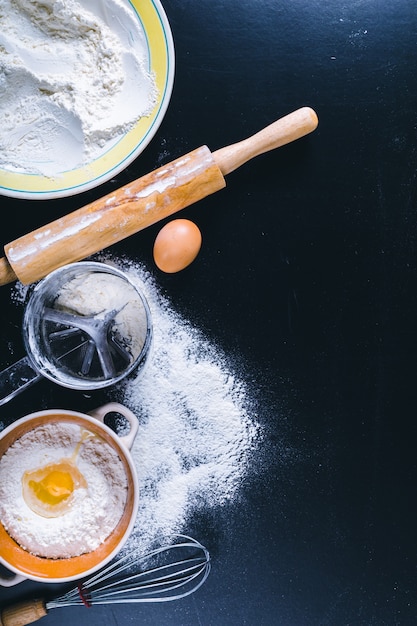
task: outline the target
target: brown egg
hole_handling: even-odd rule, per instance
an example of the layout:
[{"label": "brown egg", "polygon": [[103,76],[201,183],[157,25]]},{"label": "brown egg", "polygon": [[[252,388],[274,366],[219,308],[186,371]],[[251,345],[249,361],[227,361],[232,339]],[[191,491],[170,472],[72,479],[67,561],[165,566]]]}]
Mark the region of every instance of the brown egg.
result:
[{"label": "brown egg", "polygon": [[160,231],[155,239],[153,251],[154,260],[158,268],[164,272],[169,273],[174,273],[180,271],[192,263],[198,254],[201,247],[202,239],[201,233],[198,227],[192,221],[185,219],[175,219],[165,225]]}]

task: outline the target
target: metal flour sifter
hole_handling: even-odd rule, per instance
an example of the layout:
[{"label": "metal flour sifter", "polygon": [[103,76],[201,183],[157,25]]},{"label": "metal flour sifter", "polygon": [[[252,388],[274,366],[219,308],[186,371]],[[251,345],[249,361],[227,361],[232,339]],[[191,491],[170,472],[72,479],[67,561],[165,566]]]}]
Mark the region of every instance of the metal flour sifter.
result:
[{"label": "metal flour sifter", "polygon": [[115,384],[134,370],[142,368],[147,359],[152,339],[152,324],[149,306],[144,296],[126,274],[115,267],[102,263],[85,261],[70,264],[53,271],[35,286],[26,305],[23,322],[23,339],[27,355],[0,373],[0,404],[4,404],[37,381],[43,376],[58,384],[71,389],[89,391],[103,388]]}]

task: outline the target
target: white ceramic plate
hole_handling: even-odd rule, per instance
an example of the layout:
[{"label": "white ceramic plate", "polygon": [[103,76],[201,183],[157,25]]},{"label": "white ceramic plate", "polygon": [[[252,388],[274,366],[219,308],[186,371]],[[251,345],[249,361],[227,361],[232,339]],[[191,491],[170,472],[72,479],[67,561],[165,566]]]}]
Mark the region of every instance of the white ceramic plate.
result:
[{"label": "white ceramic plate", "polygon": [[[32,168],[31,155],[36,153],[29,142],[24,153],[25,158],[11,165],[4,158],[0,166],[0,194],[25,199],[49,199],[77,194],[104,183],[124,169],[145,149],[157,131],[167,110],[173,87],[175,62],[173,40],[168,20],[159,0],[80,0],[81,5],[109,25],[124,40],[124,44],[131,46],[144,58],[144,67],[147,75],[152,76],[155,95],[150,112],[143,116],[128,130],[114,137],[93,153],[92,158],[79,165],[79,160],[75,163],[74,151],[78,148],[74,139],[60,125],[56,142],[46,154],[47,166],[46,171],[36,166]],[[133,100],[137,99],[137,87],[131,76]],[[45,122],[36,132],[43,133],[42,126],[49,127]],[[42,160],[44,153],[39,152],[38,163]],[[122,96],[129,98],[131,93]],[[127,19],[127,11],[131,17]]]}]

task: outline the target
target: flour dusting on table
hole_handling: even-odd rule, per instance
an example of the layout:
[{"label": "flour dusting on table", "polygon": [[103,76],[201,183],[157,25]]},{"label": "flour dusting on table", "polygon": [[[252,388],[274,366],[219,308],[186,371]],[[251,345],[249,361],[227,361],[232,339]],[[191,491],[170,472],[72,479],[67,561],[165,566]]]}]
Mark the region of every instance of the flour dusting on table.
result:
[{"label": "flour dusting on table", "polygon": [[148,364],[138,378],[129,379],[110,393],[136,413],[140,421],[140,427],[132,451],[139,478],[140,498],[138,518],[129,545],[133,543],[145,544],[158,536],[181,531],[192,513],[221,506],[238,498],[242,483],[251,471],[251,462],[262,438],[262,434],[248,386],[233,369],[225,354],[192,324],[177,313],[170,303],[160,292],[152,276],[138,264],[128,260],[115,260],[118,266],[127,273],[132,281],[137,281],[148,300],[154,325],[154,343]]},{"label": "flour dusting on table", "polygon": [[[258,453],[263,434],[257,419],[256,408],[247,383],[233,368],[225,354],[191,323],[182,317],[161,293],[153,277],[143,266],[128,259],[101,255],[95,259],[114,265],[126,273],[145,295],[150,307],[154,331],[153,346],[146,366],[137,377],[133,376],[107,391],[109,398],[123,403],[137,415],[140,423],[138,434],[131,451],[139,478],[139,510],[137,521],[127,547],[146,546],[158,536],[183,531],[190,516],[195,512],[211,510],[237,499],[243,482],[251,473],[254,455]],[[15,300],[22,299],[24,291],[17,282],[14,292]]]}]

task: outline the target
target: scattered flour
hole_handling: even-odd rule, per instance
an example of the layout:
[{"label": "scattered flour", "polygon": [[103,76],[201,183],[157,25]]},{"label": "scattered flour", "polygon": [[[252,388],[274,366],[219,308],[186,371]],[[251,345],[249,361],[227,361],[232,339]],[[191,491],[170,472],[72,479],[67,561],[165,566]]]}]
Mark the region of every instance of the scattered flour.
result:
[{"label": "scattered flour", "polygon": [[157,94],[154,76],[147,71],[146,42],[138,19],[129,3],[122,0],[0,0],[0,126],[0,166],[8,170],[53,176],[86,164],[101,155],[142,117],[148,115],[155,106]]},{"label": "scattered flour", "polygon": [[[127,273],[132,282],[136,283],[147,299],[153,320],[153,346],[146,366],[137,377],[131,377],[108,390],[110,399],[122,402],[138,416],[140,427],[131,451],[138,475],[140,494],[137,521],[127,547],[146,546],[159,536],[183,531],[191,514],[212,509],[237,500],[243,481],[250,475],[253,462],[263,438],[262,429],[257,420],[256,407],[248,385],[233,369],[226,356],[194,326],[175,311],[171,304],[161,293],[151,274],[142,265],[125,258],[118,258],[105,254],[95,259],[117,267]],[[18,282],[11,295],[17,303],[25,298],[25,291]]]},{"label": "scattered flour", "polygon": [[132,451],[139,478],[140,500],[138,517],[129,545],[146,545],[158,536],[182,531],[191,513],[221,506],[236,499],[245,477],[250,475],[252,462],[262,439],[262,431],[257,419],[255,403],[246,384],[233,370],[225,355],[196,328],[174,310],[168,300],[163,297],[150,274],[141,266],[128,260],[117,259],[117,266],[127,273],[133,282],[137,281],[149,302],[154,326],[153,348],[147,366],[137,378],[129,379],[109,392],[136,413],[140,421],[140,427]]}]

